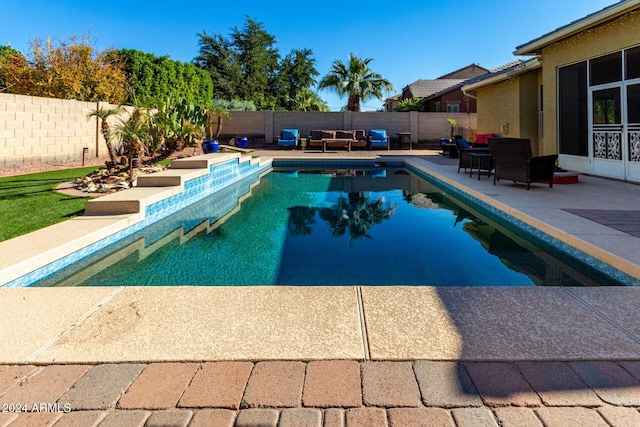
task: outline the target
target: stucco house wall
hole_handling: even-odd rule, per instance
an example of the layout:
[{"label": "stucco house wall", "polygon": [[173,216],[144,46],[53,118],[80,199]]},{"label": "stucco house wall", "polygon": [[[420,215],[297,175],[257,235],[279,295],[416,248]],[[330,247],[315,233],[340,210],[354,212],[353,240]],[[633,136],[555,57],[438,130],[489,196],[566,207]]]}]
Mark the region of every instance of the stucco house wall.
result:
[{"label": "stucco house wall", "polygon": [[[493,133],[508,136],[517,131],[518,106],[519,106],[517,82],[513,79],[509,79],[495,84],[482,87],[477,90],[478,120],[478,134],[485,134]],[[502,126],[507,123],[514,123],[509,128],[509,133],[502,132]]]},{"label": "stucco house wall", "polygon": [[520,75],[517,79],[519,88],[519,136],[517,137],[530,139],[532,148],[534,154],[542,152],[539,137],[539,94],[538,75],[541,74],[541,70],[538,70]]},{"label": "stucco house wall", "polygon": [[543,64],[544,129],[544,141],[542,145],[543,154],[552,154],[558,152],[558,134],[557,71],[560,67],[612,53],[640,44],[640,11],[635,10],[597,27],[586,30],[572,37],[550,45],[542,50]]},{"label": "stucco house wall", "polygon": [[541,70],[538,68],[533,70],[514,76],[477,88],[476,93],[478,105],[477,121],[478,121],[478,134],[496,134],[501,136],[530,139],[534,155],[542,150],[539,144],[539,89]]}]

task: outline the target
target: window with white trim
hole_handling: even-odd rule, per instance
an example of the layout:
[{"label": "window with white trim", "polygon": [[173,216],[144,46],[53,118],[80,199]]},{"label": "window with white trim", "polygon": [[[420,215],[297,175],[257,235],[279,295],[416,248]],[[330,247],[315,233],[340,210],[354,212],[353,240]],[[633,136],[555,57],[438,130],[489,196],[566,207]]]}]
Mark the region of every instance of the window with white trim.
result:
[{"label": "window with white trim", "polygon": [[460,104],[458,103],[447,103],[447,112],[450,113],[456,113],[460,112]]}]

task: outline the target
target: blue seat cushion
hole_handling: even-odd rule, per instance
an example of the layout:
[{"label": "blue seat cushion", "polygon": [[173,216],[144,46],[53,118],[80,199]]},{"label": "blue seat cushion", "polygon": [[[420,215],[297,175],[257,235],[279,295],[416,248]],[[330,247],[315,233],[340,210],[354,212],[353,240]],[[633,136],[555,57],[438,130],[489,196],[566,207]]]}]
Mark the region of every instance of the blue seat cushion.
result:
[{"label": "blue seat cushion", "polygon": [[293,140],[297,138],[298,134],[298,130],[296,129],[283,129],[282,131],[282,135],[281,139],[286,140]]},{"label": "blue seat cushion", "polygon": [[466,150],[470,149],[471,148],[469,142],[463,139],[458,139],[456,142],[457,145],[459,149]]},{"label": "blue seat cushion", "polygon": [[383,130],[374,129],[370,130],[370,136],[372,140],[385,140],[386,138],[386,130]]}]

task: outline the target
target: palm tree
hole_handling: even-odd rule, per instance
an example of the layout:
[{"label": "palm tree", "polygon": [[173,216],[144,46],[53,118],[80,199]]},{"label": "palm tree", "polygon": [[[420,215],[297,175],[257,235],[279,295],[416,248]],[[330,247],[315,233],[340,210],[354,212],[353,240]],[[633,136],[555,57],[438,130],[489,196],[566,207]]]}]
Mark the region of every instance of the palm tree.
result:
[{"label": "palm tree", "polygon": [[114,135],[122,141],[124,153],[129,160],[130,165],[133,159],[143,157],[152,138],[149,132],[149,121],[145,116],[144,111],[136,107],[131,113],[127,120],[120,119],[120,123],[115,126],[114,131]]},{"label": "palm tree", "polygon": [[120,114],[121,108],[119,107],[111,109],[106,109],[102,107],[94,110],[87,114],[87,119],[94,117],[100,119],[101,123],[101,133],[103,134],[110,158],[111,165],[116,165],[116,153],[111,141],[112,136],[109,124],[107,120],[111,116]]},{"label": "palm tree", "polygon": [[317,93],[308,88],[302,88],[297,92],[295,97],[293,100],[294,110],[301,111],[328,111],[328,107],[326,103],[317,95]]},{"label": "palm tree", "polygon": [[349,230],[350,246],[355,239],[364,238],[372,238],[368,231],[375,225],[380,224],[391,217],[397,208],[397,203],[387,203],[383,197],[372,201],[370,196],[362,192],[349,192],[347,197],[341,195],[334,206],[319,209],[319,215],[322,220],[326,221],[329,226],[334,237],[339,237],[345,234]]},{"label": "palm tree", "polygon": [[379,74],[374,72],[369,68],[370,58],[362,59],[350,53],[348,65],[339,60],[335,60],[329,73],[321,79],[318,85],[319,89],[329,89],[335,91],[340,97],[348,93],[348,98],[347,111],[360,111],[360,103],[372,98],[383,99],[383,90],[394,91],[395,89],[391,82],[385,79]]}]

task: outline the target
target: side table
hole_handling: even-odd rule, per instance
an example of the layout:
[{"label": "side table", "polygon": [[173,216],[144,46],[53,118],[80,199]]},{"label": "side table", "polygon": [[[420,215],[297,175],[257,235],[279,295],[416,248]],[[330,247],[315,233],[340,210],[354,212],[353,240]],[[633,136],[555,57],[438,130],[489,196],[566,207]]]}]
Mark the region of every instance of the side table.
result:
[{"label": "side table", "polygon": [[408,144],[409,146],[409,150],[412,150],[412,134],[409,132],[401,132],[396,134],[399,138],[399,147],[401,150],[404,144]]},{"label": "side table", "polygon": [[471,166],[470,169],[470,176],[471,178],[474,170],[477,164],[478,181],[480,179],[481,174],[486,174],[488,178],[492,175],[493,165],[493,156],[488,153],[469,153]]}]

